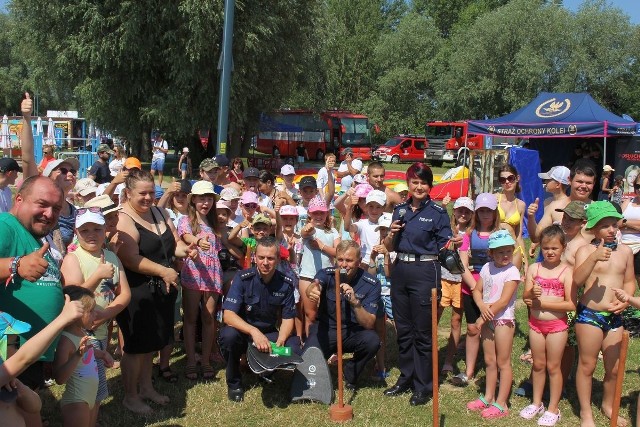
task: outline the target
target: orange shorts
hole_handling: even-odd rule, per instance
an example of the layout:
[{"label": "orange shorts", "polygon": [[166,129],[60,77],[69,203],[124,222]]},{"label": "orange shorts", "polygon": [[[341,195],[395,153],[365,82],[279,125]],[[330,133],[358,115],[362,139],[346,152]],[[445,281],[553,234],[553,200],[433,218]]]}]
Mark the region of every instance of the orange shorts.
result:
[{"label": "orange shorts", "polygon": [[461,308],[461,282],[455,282],[444,279],[441,279],[441,287],[442,295],[440,303],[441,307],[447,307],[451,306],[455,308]]}]

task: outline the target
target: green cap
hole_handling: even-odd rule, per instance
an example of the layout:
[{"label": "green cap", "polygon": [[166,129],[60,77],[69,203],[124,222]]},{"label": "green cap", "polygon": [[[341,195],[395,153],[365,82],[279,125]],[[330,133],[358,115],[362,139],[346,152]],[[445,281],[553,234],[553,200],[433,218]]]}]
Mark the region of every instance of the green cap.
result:
[{"label": "green cap", "polygon": [[563,209],[554,209],[558,212],[564,212],[570,217],[574,219],[585,220],[587,219],[586,210],[586,204],[581,201],[572,201]]},{"label": "green cap", "polygon": [[253,218],[252,225],[257,225],[255,224],[261,223],[269,225],[272,225],[272,222],[270,218],[263,214],[258,214]]},{"label": "green cap", "polygon": [[586,215],[587,221],[586,228],[589,229],[593,228],[599,221],[605,218],[612,218],[621,219],[624,217],[617,210],[614,205],[607,201],[595,201],[586,206]]},{"label": "green cap", "polygon": [[207,172],[219,166],[213,159],[209,158],[205,158],[200,164],[199,168],[202,170],[207,171]]},{"label": "green cap", "polygon": [[114,154],[114,151],[110,148],[108,144],[100,144],[97,149],[98,154],[99,153],[102,152],[106,152],[110,154]]}]

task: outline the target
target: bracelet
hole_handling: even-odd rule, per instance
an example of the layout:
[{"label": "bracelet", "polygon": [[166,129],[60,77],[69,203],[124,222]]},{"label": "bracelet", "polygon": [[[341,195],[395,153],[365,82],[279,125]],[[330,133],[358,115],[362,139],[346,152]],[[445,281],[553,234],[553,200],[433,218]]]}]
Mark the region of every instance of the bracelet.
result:
[{"label": "bracelet", "polygon": [[5,286],[9,286],[9,283],[13,283],[16,276],[19,276],[18,271],[19,266],[22,256],[17,256],[12,259],[12,261],[10,267],[10,274],[6,281]]},{"label": "bracelet", "polygon": [[199,247],[200,242],[202,239],[203,238],[199,238],[198,240],[197,238],[196,245],[197,246]]}]

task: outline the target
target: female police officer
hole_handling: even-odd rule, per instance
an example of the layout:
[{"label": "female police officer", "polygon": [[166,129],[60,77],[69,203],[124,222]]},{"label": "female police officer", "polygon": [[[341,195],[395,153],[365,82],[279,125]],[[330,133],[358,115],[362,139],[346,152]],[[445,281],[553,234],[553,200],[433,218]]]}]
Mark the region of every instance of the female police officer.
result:
[{"label": "female police officer", "polygon": [[393,314],[396,323],[400,377],[394,386],[384,391],[386,396],[395,396],[413,390],[410,402],[411,406],[427,404],[432,388],[432,366],[431,317],[438,314],[431,312],[431,290],[440,283],[440,266],[437,260],[438,251],[443,248],[452,235],[449,218],[445,209],[433,202],[429,196],[433,181],[433,174],[429,167],[421,163],[416,163],[408,168],[406,176],[410,196],[407,201],[396,206],[393,213],[390,232],[384,242],[386,247],[397,252],[396,262],[391,277],[391,296],[393,303]]}]

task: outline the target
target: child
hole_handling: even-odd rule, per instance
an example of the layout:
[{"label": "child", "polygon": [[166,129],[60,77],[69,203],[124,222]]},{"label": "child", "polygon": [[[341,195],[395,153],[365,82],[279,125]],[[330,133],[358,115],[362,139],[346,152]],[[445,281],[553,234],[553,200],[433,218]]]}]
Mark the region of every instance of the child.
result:
[{"label": "child", "polygon": [[[572,268],[562,260],[562,253],[566,246],[565,236],[559,225],[552,225],[543,230],[540,237],[540,249],[544,260],[529,267],[527,274],[523,298],[530,308],[529,316],[529,339],[533,360],[533,396],[532,403],[520,411],[520,417],[530,419],[543,413],[537,423],[543,426],[553,426],[561,419],[558,407],[563,387],[563,378],[561,370],[561,363],[568,336],[568,323],[567,312],[575,309],[575,289],[572,285]],[[549,376],[549,405],[546,413],[542,402],[542,398],[547,372]]]},{"label": "child", "polygon": [[612,189],[611,188],[610,199],[611,201],[620,205],[622,204],[623,192],[623,183],[624,179],[622,175],[617,175],[614,179],[614,185]]},{"label": "child", "polygon": [[283,184],[278,186],[278,191],[283,191],[287,193],[293,200],[297,202],[300,198],[299,190],[296,187],[294,181],[296,174],[295,170],[293,166],[288,164],[286,164],[281,167],[280,174],[283,180]]},{"label": "child", "polygon": [[371,274],[376,276],[381,284],[381,299],[378,306],[378,311],[376,317],[375,328],[381,341],[381,345],[376,355],[376,364],[373,379],[380,381],[384,381],[389,375],[385,367],[386,335],[385,315],[393,325],[393,318],[390,294],[391,280],[390,282],[391,268],[391,264],[395,259],[395,252],[390,253],[384,244],[384,240],[388,234],[391,223],[391,214],[383,214],[379,219],[374,232],[379,233],[379,243],[371,248],[371,252],[367,267],[367,271]]},{"label": "child", "polygon": [[[633,294],[635,287],[633,256],[631,249],[625,245],[617,245],[616,238],[618,227],[618,221],[622,216],[609,201],[597,201],[587,205],[586,211],[587,220],[586,229],[592,232],[596,238],[590,244],[579,248],[577,252],[573,279],[576,286],[584,286],[584,292],[577,307],[576,328],[578,343],[579,362],[576,377],[576,385],[580,406],[581,426],[594,426],[591,402],[592,377],[598,360],[598,353],[602,350],[605,371],[601,409],[604,415],[610,419],[612,409],[623,328],[621,312],[629,305],[618,300],[613,289],[622,289],[629,294]],[[624,423],[619,417],[618,424]]]},{"label": "child", "polygon": [[300,234],[301,230],[308,221],[308,208],[311,200],[318,196],[323,199],[326,205],[328,206],[332,203],[335,190],[335,182],[332,171],[328,169],[329,176],[328,185],[328,189],[325,194],[320,194],[317,182],[313,176],[304,176],[299,182],[299,186],[301,199],[298,202],[297,207],[299,215],[295,230],[296,234]]},{"label": "child", "polygon": [[95,308],[94,292],[80,286],[70,285],[64,287],[63,292],[73,301],[79,301],[83,304],[84,312],[82,317],[65,328],[58,343],[53,364],[53,372],[54,378],[58,384],[66,384],[65,390],[60,401],[64,426],[80,426],[87,427],[95,425],[95,420],[91,419],[93,408],[96,402],[99,380],[96,359],[102,359],[106,367],[113,366],[113,359],[106,351],[95,349],[90,343],[90,336],[86,331],[92,329],[97,316]]},{"label": "child", "polygon": [[[479,278],[473,291],[473,297],[481,312],[481,316],[476,323],[476,327],[480,327],[486,368],[486,377],[485,394],[467,404],[467,409],[474,411],[481,411],[481,416],[485,419],[501,418],[508,415],[507,404],[513,378],[510,355],[512,351],[515,328],[515,303],[517,287],[520,282],[520,272],[513,264],[514,250],[517,242],[507,230],[499,230],[490,235],[488,244],[490,256],[493,260],[482,267]],[[497,397],[495,391],[499,379],[499,385]]]},{"label": "child", "polygon": [[[115,253],[104,248],[106,239],[105,221],[100,208],[96,207],[78,208],[75,224],[78,246],[75,251],[67,254],[64,259],[61,267],[61,271],[65,280],[65,285],[77,285],[87,289],[94,295],[96,306],[96,315],[95,324],[86,329],[93,330],[93,339],[90,343],[95,346],[96,350],[106,352],[108,344],[108,323],[129,304],[131,297],[129,285],[122,265]],[[105,364],[100,359],[97,364],[99,383],[95,403],[92,407],[90,420],[95,423],[97,418],[100,405],[109,395],[107,384]]]},{"label": "child", "polygon": [[367,269],[373,246],[380,244],[379,232],[377,230],[379,220],[383,213],[386,202],[386,196],[384,192],[377,190],[372,190],[367,195],[365,199],[365,218],[359,219],[352,223],[352,209],[353,197],[348,197],[345,201],[346,212],[344,218],[344,229],[348,231],[356,236],[355,240],[360,241],[361,255],[361,268]]},{"label": "child", "polygon": [[183,180],[187,179],[190,175],[191,170],[192,166],[191,161],[189,154],[189,147],[184,147],[178,163],[178,167],[181,173],[181,179]]},{"label": "child", "polygon": [[480,344],[480,331],[475,324],[481,313],[472,296],[472,292],[483,266],[489,261],[488,240],[491,233],[499,229],[500,221],[497,210],[497,198],[492,193],[481,193],[476,197],[474,215],[471,232],[463,237],[462,247],[467,247],[468,251],[460,250],[461,263],[466,267],[462,275],[462,284],[461,289],[464,312],[467,324],[467,333],[465,343],[465,358],[466,370],[451,378],[452,385],[460,386],[467,386],[469,380],[473,378],[475,371],[475,366]]},{"label": "child", "polygon": [[299,288],[305,313],[305,335],[309,335],[309,327],[315,319],[317,307],[307,296],[307,290],[318,270],[332,266],[332,260],[336,252],[335,248],[340,243],[339,232],[330,226],[331,218],[328,213],[328,207],[325,201],[318,195],[309,202],[308,213],[310,219],[302,229],[300,234],[303,241],[303,251],[300,272]]},{"label": "child", "polygon": [[[438,321],[439,321],[445,308],[452,307],[451,324],[451,330],[448,342],[446,357],[442,369],[442,373],[444,377],[453,372],[453,359],[458,347],[461,333],[461,324],[463,312],[462,301],[462,276],[459,274],[452,274],[443,266],[441,266],[441,284],[442,294],[438,314]],[[454,204],[451,225],[453,232],[463,236],[470,232],[470,228],[474,212],[474,205],[473,200],[467,197],[459,197]],[[468,239],[467,243],[462,245],[458,250],[463,251],[468,251]]]},{"label": "child", "polygon": [[398,193],[403,203],[406,200],[408,196],[408,187],[406,183],[401,182],[401,183],[396,184],[393,188],[394,192]]},{"label": "child", "polygon": [[185,377],[190,380],[197,380],[198,376],[195,347],[197,318],[200,312],[202,323],[202,356],[201,360],[202,376],[204,380],[213,380],[215,372],[210,362],[211,353],[215,339],[215,323],[216,307],[219,297],[222,293],[222,271],[218,254],[222,248],[221,239],[217,232],[217,215],[213,183],[206,181],[198,181],[193,185],[191,194],[188,195],[189,213],[178,221],[177,233],[187,245],[194,244],[198,247],[198,257],[184,260],[181,276],[181,284],[183,289],[184,335],[185,348],[187,355],[187,361],[185,369]]},{"label": "child", "polygon": [[[330,172],[333,180],[333,170],[335,166],[336,160],[336,156],[332,153],[328,153],[325,157],[325,166],[321,168],[318,172],[317,177],[317,186],[319,190],[321,195],[325,195],[328,188],[329,180],[329,176]],[[346,191],[348,189],[341,189],[342,191]]]}]

